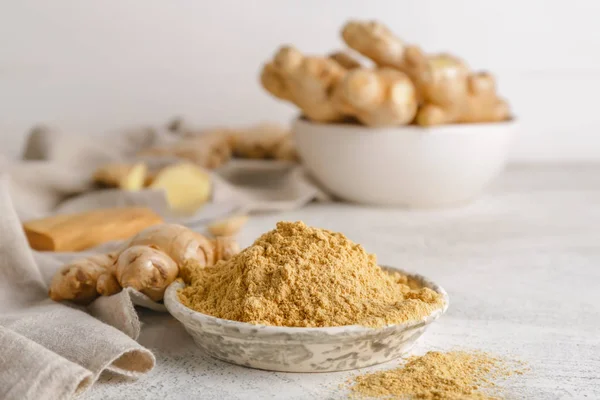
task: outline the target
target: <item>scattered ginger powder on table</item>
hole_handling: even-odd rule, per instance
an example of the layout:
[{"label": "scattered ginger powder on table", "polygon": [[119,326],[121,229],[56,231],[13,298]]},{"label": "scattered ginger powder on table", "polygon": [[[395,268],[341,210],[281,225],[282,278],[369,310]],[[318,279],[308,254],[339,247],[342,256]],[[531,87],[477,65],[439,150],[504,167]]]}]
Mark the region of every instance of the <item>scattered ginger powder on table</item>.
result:
[{"label": "scattered ginger powder on table", "polygon": [[185,267],[181,274],[189,285],[179,291],[179,298],[184,305],[202,313],[225,319],[256,324],[293,327],[325,327],[351,325],[355,324],[372,327],[377,327],[421,319],[436,309],[443,307],[444,298],[433,290],[423,287],[403,274],[386,272],[377,265],[375,256],[366,252],[361,245],[352,242],[342,234],[310,227],[301,222],[278,222],[276,229],[262,235],[250,246],[232,258],[207,268]]},{"label": "scattered ginger powder on table", "polygon": [[355,398],[412,399],[435,400],[441,399],[450,400],[485,400],[500,399],[489,391],[495,387],[493,380],[505,378],[515,374],[519,375],[523,374],[524,363],[517,361],[508,361],[483,352],[473,352],[459,351],[441,352],[431,351],[422,356],[416,356],[410,357],[405,365],[397,369],[380,371],[355,377],[353,384],[350,388]]}]

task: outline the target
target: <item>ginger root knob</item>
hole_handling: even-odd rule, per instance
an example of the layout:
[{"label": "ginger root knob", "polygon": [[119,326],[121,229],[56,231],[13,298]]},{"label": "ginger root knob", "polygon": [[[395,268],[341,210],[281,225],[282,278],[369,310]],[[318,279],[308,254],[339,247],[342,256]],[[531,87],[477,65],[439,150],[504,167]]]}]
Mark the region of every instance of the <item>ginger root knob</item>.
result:
[{"label": "ginger root knob", "polygon": [[113,272],[108,272],[99,276],[96,286],[97,291],[99,295],[106,296],[110,296],[114,294],[119,293],[122,289],[122,288]]},{"label": "ginger root knob", "polygon": [[176,224],[162,224],[149,227],[132,238],[128,246],[150,246],[160,250],[173,259],[178,266],[190,259],[196,259],[201,265],[212,265],[213,255],[213,246],[207,238],[200,234],[191,230],[184,226]]},{"label": "ginger root knob", "polygon": [[56,301],[69,300],[79,304],[88,304],[98,297],[97,284],[99,277],[107,272],[114,261],[114,254],[100,254],[77,260],[64,266],[55,274],[50,284],[49,297]]},{"label": "ginger root knob", "polygon": [[55,301],[68,300],[81,304],[88,304],[100,295],[107,296],[117,293],[123,288],[131,287],[145,294],[154,301],[161,301],[168,286],[181,274],[185,275],[186,267],[202,268],[216,264],[219,260],[225,260],[239,252],[239,246],[233,237],[219,237],[212,240],[183,226],[174,224],[163,224],[150,227],[134,237],[123,250],[118,253],[96,255],[81,259],[64,266],[53,278],[48,295]]},{"label": "ginger root knob", "polygon": [[416,115],[418,103],[415,87],[407,75],[399,71],[389,68],[382,68],[373,70],[363,69],[355,69],[349,72],[336,89],[333,96],[334,104],[341,110],[347,114],[353,116],[367,126],[379,126],[402,125],[410,123]]},{"label": "ginger root knob", "polygon": [[179,269],[175,261],[161,250],[147,246],[139,245],[135,245],[124,250],[119,256],[116,262],[115,274],[118,281],[123,288],[127,287],[131,287],[145,294],[154,301],[162,301],[166,287],[178,277]]}]

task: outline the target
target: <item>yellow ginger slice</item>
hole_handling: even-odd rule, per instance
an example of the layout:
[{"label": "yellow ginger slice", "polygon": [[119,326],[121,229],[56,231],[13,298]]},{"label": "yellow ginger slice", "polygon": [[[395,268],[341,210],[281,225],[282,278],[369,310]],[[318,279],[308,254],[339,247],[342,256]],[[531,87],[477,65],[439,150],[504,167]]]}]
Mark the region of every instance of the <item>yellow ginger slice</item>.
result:
[{"label": "yellow ginger slice", "polygon": [[152,188],[161,188],[165,190],[168,202],[172,210],[186,214],[193,213],[208,201],[211,195],[212,185],[210,175],[205,171],[196,165],[189,163],[179,163],[163,168],[155,177],[149,187]]}]

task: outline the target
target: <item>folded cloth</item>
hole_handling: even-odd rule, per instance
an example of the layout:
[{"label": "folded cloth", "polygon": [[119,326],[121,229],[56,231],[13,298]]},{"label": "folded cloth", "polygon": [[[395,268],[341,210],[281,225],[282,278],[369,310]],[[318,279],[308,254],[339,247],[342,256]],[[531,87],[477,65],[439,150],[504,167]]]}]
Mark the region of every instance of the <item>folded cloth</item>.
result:
[{"label": "folded cloth", "polygon": [[[156,362],[151,352],[138,344],[134,339],[115,328],[91,316],[82,309],[70,305],[53,302],[48,297],[43,270],[48,274],[61,263],[47,257],[37,257],[38,265],[31,252],[9,195],[7,177],[0,174],[0,399],[66,399],[87,389],[104,370],[132,377],[136,377],[151,370]],[[121,299],[118,295],[105,300],[113,306]]]}]

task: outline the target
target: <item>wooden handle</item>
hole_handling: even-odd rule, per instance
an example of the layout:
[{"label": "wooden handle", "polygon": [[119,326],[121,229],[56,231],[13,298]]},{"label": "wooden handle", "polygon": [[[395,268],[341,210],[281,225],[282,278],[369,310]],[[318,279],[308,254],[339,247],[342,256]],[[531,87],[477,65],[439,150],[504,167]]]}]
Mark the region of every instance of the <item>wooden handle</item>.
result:
[{"label": "wooden handle", "polygon": [[43,251],[81,251],[114,240],[126,239],[136,234],[147,227],[164,222],[162,218],[149,208],[138,207],[101,209],[82,213],[66,215],[59,215],[41,219],[29,221],[23,224],[24,229],[30,245],[33,249]]}]

